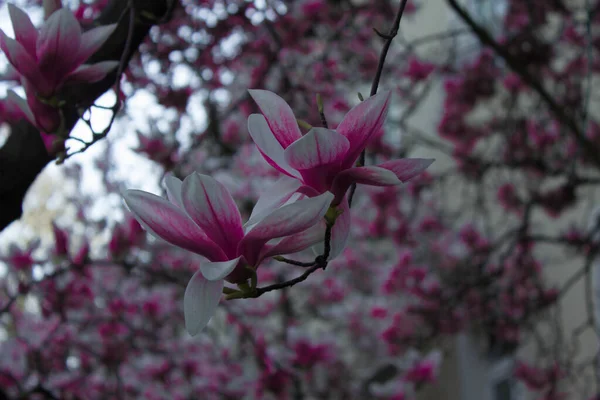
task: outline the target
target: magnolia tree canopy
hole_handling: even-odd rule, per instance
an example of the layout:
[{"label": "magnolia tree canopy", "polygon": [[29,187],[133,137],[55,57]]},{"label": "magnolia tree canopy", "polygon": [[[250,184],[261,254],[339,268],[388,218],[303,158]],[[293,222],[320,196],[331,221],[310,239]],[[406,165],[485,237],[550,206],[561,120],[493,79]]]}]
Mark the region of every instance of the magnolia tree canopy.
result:
[{"label": "magnolia tree canopy", "polygon": [[[437,396],[462,396],[438,385],[445,355],[459,333],[475,337],[482,357],[515,355],[514,378],[539,399],[598,398],[600,375],[597,354],[600,290],[595,264],[598,247],[595,190],[600,181],[600,128],[595,85],[600,67],[599,1],[364,1],[343,0],[259,1],[115,0],[41,1],[2,3],[14,30],[0,31],[6,93],[0,104],[0,120],[8,133],[0,152],[0,227],[4,229],[0,273],[0,397],[68,399],[136,398],[145,399],[413,399],[442,387]],[[49,163],[59,164],[65,201],[52,226],[52,240],[25,240],[10,233],[23,213],[23,198],[37,176]],[[92,175],[100,183],[91,190],[84,188]]]}]

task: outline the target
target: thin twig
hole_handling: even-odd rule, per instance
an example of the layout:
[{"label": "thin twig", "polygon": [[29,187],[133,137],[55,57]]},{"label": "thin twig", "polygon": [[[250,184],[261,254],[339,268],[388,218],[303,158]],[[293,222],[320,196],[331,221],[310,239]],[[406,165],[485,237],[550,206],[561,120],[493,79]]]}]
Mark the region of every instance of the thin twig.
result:
[{"label": "thin twig", "polygon": [[324,240],[324,249],[323,254],[316,257],[313,262],[305,263],[280,257],[276,258],[277,260],[290,264],[307,268],[310,267],[303,274],[290,280],[260,288],[256,288],[250,297],[258,297],[267,292],[290,287],[305,280],[313,273],[319,269],[325,270],[328,264],[328,260],[331,250],[331,233],[333,225],[328,223],[326,228]]},{"label": "thin twig", "polygon": [[[387,35],[385,35],[374,29],[378,36],[386,39],[380,54],[379,61],[375,76],[372,83],[370,94],[370,96],[374,96],[377,92],[385,62],[390,47],[393,40],[396,36],[399,30],[400,22],[408,0],[401,0],[400,5],[393,24]],[[356,188],[356,184],[353,184],[350,189],[349,197],[348,201],[350,206],[351,206]],[[365,162],[365,150],[363,150],[360,155],[358,163],[362,167]]]},{"label": "thin twig", "polygon": [[315,265],[308,269],[301,275],[293,279],[283,282],[271,285],[256,289],[256,296],[252,297],[258,297],[263,294],[271,291],[278,290],[293,286],[305,280],[313,273],[319,269],[322,268],[321,265]]},{"label": "thin twig", "polygon": [[392,27],[386,36],[376,31],[378,35],[385,38],[386,40],[383,47],[381,52],[377,69],[376,74],[372,83],[370,94],[370,96],[374,96],[377,92],[381,76],[387,55],[390,47],[393,40],[396,36],[398,32],[400,24],[401,19],[405,9],[408,0],[401,0],[401,3],[399,9]]},{"label": "thin twig", "polygon": [[308,262],[302,262],[280,256],[274,258],[276,259],[276,260],[284,263],[305,268],[314,266],[315,262],[314,261]]},{"label": "thin twig", "polygon": [[600,153],[595,145],[587,139],[581,127],[571,115],[564,111],[564,107],[555,101],[552,96],[527,68],[520,62],[504,47],[494,39],[486,29],[481,26],[458,4],[456,0],[447,0],[450,6],[469,27],[483,45],[490,47],[496,54],[502,58],[513,71],[529,86],[536,91],[542,100],[561,123],[568,127],[581,147],[596,164],[600,166]]},{"label": "thin twig", "polygon": [[[117,115],[121,108],[122,104],[120,97],[120,90],[122,76],[127,63],[127,59],[131,51],[135,30],[136,14],[133,0],[129,0],[129,4],[123,13],[129,11],[129,21],[128,32],[123,53],[122,53],[117,70],[114,90],[116,98],[114,105],[110,107],[112,114],[109,122],[103,131],[99,133],[93,132],[93,139],[89,142],[86,143],[84,147],[72,153],[65,156],[64,160],[76,154],[82,153],[85,151],[95,143],[106,137],[112,127]],[[87,123],[90,127],[91,130],[91,124]]]}]

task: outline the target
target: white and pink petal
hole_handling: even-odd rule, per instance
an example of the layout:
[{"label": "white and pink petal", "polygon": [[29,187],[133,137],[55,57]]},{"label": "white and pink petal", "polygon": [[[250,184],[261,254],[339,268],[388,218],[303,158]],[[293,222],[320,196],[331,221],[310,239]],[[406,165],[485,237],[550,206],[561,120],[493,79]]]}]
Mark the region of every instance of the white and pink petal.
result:
[{"label": "white and pink petal", "polygon": [[81,64],[78,60],[79,49],[81,44],[81,27],[70,10],[62,8],[51,15],[41,29],[38,37],[36,54],[37,54],[39,68],[46,79],[56,88],[62,83],[67,76]]},{"label": "white and pink petal", "polygon": [[44,20],[46,20],[56,11],[62,8],[62,1],[60,0],[43,0],[44,18]]},{"label": "white and pink petal", "polygon": [[[344,201],[338,206],[342,212],[337,218],[331,230],[330,246],[330,250],[328,258],[328,262],[339,256],[345,248],[349,237],[351,226],[351,212],[347,201],[345,198]],[[316,243],[313,247],[313,251],[318,255],[324,254],[324,242],[323,241]]]},{"label": "white and pink petal", "polygon": [[343,164],[344,169],[352,167],[367,144],[370,137],[382,127],[386,116],[391,96],[391,91],[385,91],[367,99],[351,109],[346,115],[336,129],[341,134],[347,138],[351,146],[347,154]]},{"label": "white and pink petal", "polygon": [[165,177],[164,182],[166,190],[167,196],[170,202],[178,207],[182,210],[184,210],[182,199],[182,181],[173,175],[170,174]]},{"label": "white and pink petal", "polygon": [[120,64],[118,61],[104,61],[89,65],[82,65],[77,68],[68,76],[67,81],[69,83],[93,83],[103,79]]},{"label": "white and pink petal", "polygon": [[305,170],[321,166],[333,164],[341,164],[345,157],[346,153],[351,146],[347,138],[335,131],[323,128],[312,128],[308,133],[285,149],[284,153],[287,163],[296,170]]},{"label": "white and pink petal", "polygon": [[19,8],[9,3],[8,5],[8,9],[14,32],[16,41],[20,43],[30,55],[34,58],[36,57],[36,44],[38,36],[38,32],[27,14]]},{"label": "white and pink petal", "polygon": [[190,280],[186,288],[184,295],[184,316],[186,329],[190,335],[194,336],[204,329],[214,315],[220,299],[224,283],[222,279],[213,281],[207,280],[203,275],[201,271],[197,271]]},{"label": "white and pink petal", "polygon": [[289,105],[279,96],[269,91],[263,90],[248,90],[251,96],[257,104],[275,138],[284,149],[291,144],[302,137],[297,121]]},{"label": "white and pink petal", "polygon": [[326,228],[325,220],[323,219],[311,227],[297,234],[285,237],[276,244],[272,245],[268,244],[263,250],[260,259],[271,257],[278,255],[291,254],[299,252],[308,248],[318,243],[322,243],[324,239]]},{"label": "white and pink petal", "polygon": [[161,197],[145,192],[137,190],[127,190],[122,194],[125,202],[140,224],[153,235],[174,245],[201,255],[212,261],[222,261],[228,259],[220,247],[216,244],[189,218],[185,212]]},{"label": "white and pink petal", "polygon": [[35,87],[36,92],[42,95],[50,94],[53,88],[51,84],[42,76],[40,70],[34,57],[32,57],[22,45],[13,39],[8,37],[1,29],[0,32],[0,47],[7,57],[9,62],[15,69]]},{"label": "white and pink petal", "polygon": [[254,225],[261,219],[290,200],[297,191],[303,185],[299,180],[286,176],[281,176],[278,180],[273,183],[265,192],[261,194],[254,207],[248,221],[245,225],[247,227]]},{"label": "white and pink petal", "polygon": [[7,107],[15,107],[22,112],[23,115],[32,125],[36,126],[36,122],[35,117],[28,104],[26,100],[21,97],[12,90],[12,89],[7,91],[7,98],[6,96]]},{"label": "white and pink petal", "polygon": [[203,275],[207,280],[212,281],[220,280],[226,278],[235,268],[241,260],[241,256],[234,259],[225,261],[217,262],[205,262],[200,265],[200,269]]},{"label": "white and pink petal", "polygon": [[378,167],[386,169],[394,173],[400,181],[405,182],[420,174],[430,166],[434,161],[434,159],[408,158],[403,159],[388,161],[378,165]]},{"label": "white and pink petal", "polygon": [[351,211],[346,198],[338,207],[342,213],[338,216],[332,228],[331,235],[329,260],[332,260],[340,255],[345,248],[350,233],[351,225]]},{"label": "white and pink petal", "polygon": [[394,173],[388,169],[377,166],[370,166],[366,167],[356,167],[347,169],[337,175],[333,182],[331,190],[335,197],[333,204],[339,204],[344,197],[349,187],[353,184],[362,184],[376,186],[389,186],[398,185],[402,183]]},{"label": "white and pink petal", "polygon": [[299,173],[289,166],[284,156],[284,149],[281,144],[276,139],[268,125],[265,117],[259,114],[251,114],[248,119],[248,129],[250,135],[264,159],[272,166],[279,171],[291,177],[299,178],[300,177]]},{"label": "white and pink petal", "polygon": [[326,192],[316,197],[304,199],[284,206],[271,213],[259,222],[248,232],[240,243],[238,250],[238,254],[244,255],[246,259],[252,266],[256,265],[263,247],[269,240],[296,234],[301,232],[316,224],[322,219],[329,207],[333,198],[333,194]]},{"label": "white and pink petal", "polygon": [[108,25],[97,27],[85,32],[81,36],[81,41],[78,54],[77,62],[81,64],[87,61],[91,55],[93,55],[106,41],[115,30],[118,24],[111,24]]},{"label": "white and pink petal", "polygon": [[224,185],[209,176],[196,173],[192,173],[183,181],[182,190],[182,201],[185,211],[198,226],[230,256],[235,254],[238,244],[244,235],[241,217],[237,205]]}]

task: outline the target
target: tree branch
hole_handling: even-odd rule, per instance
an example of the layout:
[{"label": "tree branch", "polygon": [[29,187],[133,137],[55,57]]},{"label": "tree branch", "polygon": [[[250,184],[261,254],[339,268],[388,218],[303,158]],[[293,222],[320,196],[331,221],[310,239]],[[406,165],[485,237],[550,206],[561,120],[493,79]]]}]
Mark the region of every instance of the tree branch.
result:
[{"label": "tree branch", "polygon": [[[393,40],[397,35],[402,17],[408,0],[401,0],[400,5],[393,24],[388,34],[383,34],[374,28],[377,35],[385,39],[384,45],[380,54],[377,70],[371,87],[370,96],[374,96],[377,92],[385,61],[390,47]],[[349,198],[348,197],[349,205],[351,206],[356,188],[356,184],[353,184],[350,189]],[[360,155],[358,163],[361,167],[365,162],[365,150],[363,150]]]},{"label": "tree branch", "polygon": [[586,138],[583,129],[573,117],[563,110],[565,108],[555,101],[552,96],[527,68],[520,63],[510,52],[493,38],[488,31],[481,26],[458,4],[456,0],[446,0],[450,6],[471,30],[483,45],[490,47],[499,56],[505,61],[512,71],[519,75],[522,80],[536,92],[558,120],[570,130],[580,146],[595,163],[600,167],[600,152],[598,148]]},{"label": "tree branch", "polygon": [[[37,176],[54,157],[47,153],[38,130],[23,119],[11,125],[11,132],[4,146],[0,147],[0,231],[22,215],[22,202],[27,191]],[[105,8],[99,18],[95,21],[95,25],[105,25],[118,22],[117,28],[100,49],[89,59],[88,63],[112,60],[121,61],[120,71],[124,70],[135,52],[146,37],[152,25],[168,20],[172,11],[178,4],[178,0],[132,0],[133,7],[130,7],[129,1],[112,0]],[[59,96],[67,101],[64,111],[66,129],[70,131],[79,119],[81,110],[91,106],[97,98],[113,86],[119,73],[114,71],[98,83],[74,85],[64,89]],[[135,9],[134,27],[130,31],[130,11]]]}]

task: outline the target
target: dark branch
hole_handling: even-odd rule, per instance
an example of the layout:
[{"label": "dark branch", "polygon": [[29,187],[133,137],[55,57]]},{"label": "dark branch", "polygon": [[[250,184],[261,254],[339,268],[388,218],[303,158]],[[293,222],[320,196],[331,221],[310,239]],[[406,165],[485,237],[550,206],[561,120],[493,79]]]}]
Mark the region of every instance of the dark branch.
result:
[{"label": "dark branch", "polygon": [[[377,35],[385,39],[384,45],[380,54],[377,70],[371,87],[370,96],[374,96],[377,92],[385,61],[390,47],[393,40],[397,35],[402,17],[408,0],[401,0],[400,5],[393,24],[388,34],[383,34],[375,29]],[[350,189],[349,198],[349,205],[351,206],[356,188],[356,184],[353,184]],[[358,163],[360,167],[365,165],[365,150],[363,150],[360,155]]]},{"label": "dark branch", "polygon": [[[59,95],[67,102],[64,111],[65,125],[69,132],[80,118],[80,109],[90,107],[98,97],[115,85],[118,72],[124,70],[139,46],[145,39],[152,25],[168,19],[172,10],[179,3],[175,0],[132,0],[132,8],[129,1],[112,0],[105,8],[95,24],[100,25],[119,23],[114,32],[102,47],[89,59],[88,63],[112,60],[121,62],[119,70],[110,74],[102,81],[92,84],[73,85],[64,89]],[[23,120],[11,125],[11,133],[6,142],[0,149],[0,231],[22,215],[22,202],[27,191],[37,176],[54,157],[46,152],[38,130],[26,121]],[[128,10],[136,10],[135,18],[131,18],[136,23],[130,31],[130,16]]]},{"label": "dark branch", "polygon": [[489,47],[499,56],[505,61],[512,71],[519,75],[522,80],[536,92],[558,120],[570,130],[581,148],[596,164],[600,166],[600,149],[586,138],[582,126],[578,123],[574,117],[565,112],[564,107],[555,101],[552,96],[544,87],[542,83],[535,78],[533,74],[504,47],[493,38],[488,31],[481,26],[458,4],[456,0],[447,0],[450,6],[473,32],[482,44]]}]

